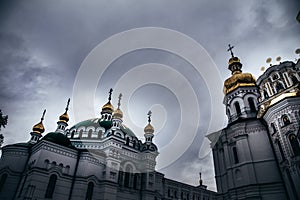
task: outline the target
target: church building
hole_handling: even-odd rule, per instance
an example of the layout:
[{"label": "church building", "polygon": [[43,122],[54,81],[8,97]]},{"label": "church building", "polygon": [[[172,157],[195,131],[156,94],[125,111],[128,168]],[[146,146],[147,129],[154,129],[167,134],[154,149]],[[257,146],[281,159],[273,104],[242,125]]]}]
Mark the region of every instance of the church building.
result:
[{"label": "church building", "polygon": [[[232,75],[224,83],[224,98],[223,102],[225,106],[228,123],[226,127],[219,131],[208,135],[213,153],[216,181],[218,193],[218,199],[249,199],[253,200],[258,199],[271,200],[278,199],[282,200],[287,199],[295,200],[300,199],[300,144],[299,140],[300,114],[300,84],[300,60],[296,63],[288,61],[281,62],[277,65],[270,66],[257,80],[249,73],[243,73],[241,60],[233,54],[232,47],[228,46],[232,56],[229,60],[228,67]],[[280,57],[276,60],[280,61]]]},{"label": "church building", "polygon": [[200,175],[199,186],[193,186],[166,178],[163,174],[155,170],[156,161],[159,151],[153,140],[156,132],[151,124],[151,110],[148,114],[148,122],[144,129],[144,141],[138,139],[133,131],[123,123],[123,113],[121,109],[121,93],[118,98],[117,109],[111,104],[112,89],[110,90],[108,101],[102,108],[100,117],[83,121],[68,128],[69,114],[68,116],[69,99],[64,113],[59,117],[56,130],[43,135],[45,131],[43,124],[46,110],[44,111],[40,122],[33,126],[30,141],[23,143],[19,143],[3,146],[0,164],[0,199],[28,200],[43,199],[76,200],[169,200],[173,199],[184,200],[234,200],[239,199],[248,200],[295,200],[300,199],[300,130],[300,59],[295,63],[290,61],[280,62],[276,65],[272,65],[256,80],[252,74],[242,72],[242,62],[232,52],[233,47],[229,46],[231,54],[228,64],[231,75],[224,83],[224,103],[228,122],[225,128],[207,136],[210,141],[213,155],[217,192],[207,190]]},{"label": "church building", "polygon": [[144,141],[139,140],[130,128],[123,124],[123,114],[120,107],[122,94],[120,94],[117,108],[115,109],[111,102],[112,88],[109,93],[108,102],[101,108],[101,117],[82,121],[67,129],[69,118],[68,112],[69,100],[65,111],[59,118],[56,130],[43,136],[45,130],[43,123],[46,110],[44,111],[40,122],[33,126],[30,142],[7,145],[2,148],[2,155],[0,163],[0,199],[6,200],[15,199],[29,200],[44,199],[67,200],[167,200],[171,199],[216,200],[216,192],[208,190],[201,179],[201,173],[198,187],[165,178],[163,174],[155,171],[156,161],[158,154],[158,149],[152,140],[154,136],[154,128],[151,124],[151,112],[148,113],[148,123],[144,129]]}]

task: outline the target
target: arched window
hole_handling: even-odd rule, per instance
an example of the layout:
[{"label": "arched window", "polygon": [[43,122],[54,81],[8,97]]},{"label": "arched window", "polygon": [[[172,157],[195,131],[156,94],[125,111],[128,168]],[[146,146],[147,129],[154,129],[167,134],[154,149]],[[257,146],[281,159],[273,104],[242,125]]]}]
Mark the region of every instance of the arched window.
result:
[{"label": "arched window", "polygon": [[285,126],[291,123],[289,117],[287,115],[283,115],[282,118],[282,119],[284,126]]},{"label": "arched window", "polygon": [[47,169],[49,166],[50,161],[47,159],[44,161],[44,167]]},{"label": "arched window", "polygon": [[234,104],[236,111],[237,115],[240,115],[241,113],[241,111],[240,106],[238,102],[235,102]]},{"label": "arched window", "polygon": [[130,140],[128,136],[126,139],[126,145],[129,145]]},{"label": "arched window", "polygon": [[292,84],[294,85],[299,82],[297,78],[293,73],[291,76]]},{"label": "arched window", "polygon": [[6,173],[4,174],[2,174],[0,181],[0,192],[1,192],[5,183],[8,176],[8,174]]},{"label": "arched window", "polygon": [[74,138],[75,131],[74,129],[71,133],[71,138]]},{"label": "arched window", "polygon": [[91,138],[92,136],[92,134],[93,130],[91,128],[88,132],[88,138]]},{"label": "arched window", "polygon": [[101,139],[103,134],[102,130],[99,130],[98,133],[98,138]]},{"label": "arched window", "polygon": [[276,133],[276,129],[274,123],[271,123],[271,132],[272,134]]},{"label": "arched window", "polygon": [[133,170],[133,168],[129,165],[127,165],[125,171],[124,186],[126,187],[130,187],[130,182],[131,174]]},{"label": "arched window", "polygon": [[291,134],[289,135],[289,139],[294,155],[296,156],[300,156],[300,149],[298,140],[295,134]]},{"label": "arched window", "polygon": [[89,182],[88,185],[86,193],[86,198],[84,199],[88,200],[92,200],[93,191],[94,187],[94,183],[93,182]]},{"label": "arched window", "polygon": [[135,172],[133,184],[134,189],[138,189],[138,174],[136,173]]},{"label": "arched window", "polygon": [[268,93],[266,89],[264,89],[264,97],[265,99],[269,98],[269,97]]},{"label": "arched window", "polygon": [[235,147],[232,148],[233,153],[234,161],[235,164],[239,163],[238,155],[237,150],[237,148]]},{"label": "arched window", "polygon": [[123,171],[120,170],[119,172],[118,181],[119,185],[123,185]]},{"label": "arched window", "polygon": [[52,198],[53,196],[53,195],[55,188],[57,180],[57,175],[53,175],[55,174],[51,175],[48,183],[47,189],[45,194],[45,198]]},{"label": "arched window", "polygon": [[253,98],[248,98],[249,108],[250,106],[250,111],[251,111],[255,112],[256,110],[256,108]]},{"label": "arched window", "polygon": [[277,82],[277,84],[275,86],[277,92],[279,92],[284,89],[283,84],[281,82]]}]

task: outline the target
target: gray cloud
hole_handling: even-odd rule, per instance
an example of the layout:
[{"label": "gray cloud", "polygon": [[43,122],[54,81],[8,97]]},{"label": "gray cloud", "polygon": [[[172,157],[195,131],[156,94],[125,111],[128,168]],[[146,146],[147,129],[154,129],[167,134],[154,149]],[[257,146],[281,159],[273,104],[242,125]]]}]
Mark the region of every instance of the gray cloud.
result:
[{"label": "gray cloud", "polygon": [[[241,59],[244,65],[244,71],[248,71],[258,76],[266,58],[270,56],[274,58],[279,55],[284,59],[295,59],[293,53],[300,43],[300,27],[295,18],[299,10],[300,1],[292,0],[288,1],[276,0],[261,1],[257,0],[246,1],[233,0],[225,1],[195,0],[185,1],[175,0],[163,1],[159,0],[147,1],[134,0],[96,1],[65,0],[47,1],[31,0],[33,1],[3,1],[0,10],[0,83],[1,87],[0,104],[4,113],[9,115],[9,123],[6,129],[1,130],[5,135],[5,143],[19,142],[29,139],[29,133],[32,125],[38,121],[43,108],[48,108],[45,121],[46,130],[51,131],[55,128],[58,115],[63,112],[66,99],[72,96],[72,90],[75,76],[80,65],[89,52],[99,43],[114,34],[133,28],[151,26],[170,28],[188,35],[204,46],[217,65],[224,79],[230,75],[226,64],[229,54],[225,51],[229,42],[237,47],[233,50]],[[203,81],[199,76],[195,75],[189,66],[181,59],[173,55],[158,51],[135,52],[118,60],[108,68],[107,75],[101,81],[96,96],[99,102],[95,107],[95,112],[99,114],[100,103],[106,100],[107,89],[123,72],[135,65],[154,61],[172,66],[187,76],[192,83],[200,86],[194,88],[203,107],[201,115],[201,123],[206,124],[210,114],[207,108],[210,104],[203,92],[205,88]],[[198,160],[198,153],[202,135],[206,130],[204,125],[199,131],[191,146],[180,159],[168,168],[163,170],[168,177],[186,181],[191,184],[196,184],[195,177],[199,170],[202,166],[204,179],[209,179],[208,184],[210,188],[214,188],[213,175],[211,157],[204,160]],[[220,119],[214,120],[223,120],[224,112],[220,110]],[[178,169],[182,172],[178,178]],[[169,121],[178,120],[170,117]],[[221,86],[215,90],[223,90]],[[70,124],[74,123],[71,118]]]}]

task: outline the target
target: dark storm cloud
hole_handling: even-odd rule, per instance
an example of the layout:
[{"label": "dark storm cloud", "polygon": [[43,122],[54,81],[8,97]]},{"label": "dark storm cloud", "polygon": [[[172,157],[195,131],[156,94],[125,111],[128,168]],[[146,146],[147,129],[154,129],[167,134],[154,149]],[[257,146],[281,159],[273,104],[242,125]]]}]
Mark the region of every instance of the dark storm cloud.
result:
[{"label": "dark storm cloud", "polygon": [[[255,0],[245,1],[233,0],[225,1],[197,0],[185,1],[177,0],[161,1],[119,0],[109,1],[55,0],[49,1],[33,0],[31,1],[2,1],[0,9],[0,105],[5,114],[9,114],[9,123],[5,131],[6,143],[18,142],[28,139],[31,126],[38,121],[42,108],[47,107],[47,112],[45,121],[46,131],[54,130],[58,114],[63,111],[65,100],[72,95],[72,89],[76,73],[82,61],[93,48],[102,41],[114,34],[133,28],[150,26],[170,28],[188,35],[204,46],[217,65],[224,79],[230,75],[226,65],[229,55],[225,50],[229,42],[236,46],[233,52],[241,58],[244,65],[244,70],[255,73],[260,73],[259,69],[267,57],[280,55],[285,59],[293,59],[293,52],[300,43],[300,25],[295,19],[300,7],[300,2],[296,0],[272,0],[263,1]],[[200,161],[197,155],[201,140],[197,137],[189,151],[166,171],[168,177],[187,181],[196,185],[194,177],[198,174],[198,169],[202,168],[205,178],[209,179],[213,178],[211,158]],[[134,65],[140,60],[145,62],[152,61],[148,56],[155,56],[155,61],[184,69],[185,64],[170,56],[160,56],[146,53],[134,55],[139,57],[122,61],[129,66]],[[207,108],[210,104],[205,95],[199,95],[202,105]],[[206,110],[201,115],[201,122],[205,124],[210,114]],[[192,76],[193,71],[185,71],[191,82],[197,82],[197,77]],[[197,91],[202,91],[203,83],[201,82]],[[101,98],[106,98],[106,92],[101,92]],[[224,118],[224,111],[220,112],[220,118]],[[178,178],[178,169],[183,173]],[[213,183],[209,182],[208,185],[214,188]],[[102,80],[110,80],[109,76]],[[204,128],[199,131],[206,132]],[[222,90],[222,85],[217,89]],[[212,79],[217,77],[208,77]]]},{"label": "dark storm cloud", "polygon": [[0,75],[1,73],[0,81],[2,88],[2,90],[0,98],[1,102],[7,103],[12,101],[16,101],[23,100],[25,97],[29,100],[38,99],[43,97],[43,95],[47,93],[46,89],[49,84],[55,86],[57,82],[53,77],[58,77],[55,71],[51,70],[49,66],[46,66],[35,58],[26,47],[23,39],[15,34],[11,33],[0,32],[0,53],[1,57],[0,60]]}]

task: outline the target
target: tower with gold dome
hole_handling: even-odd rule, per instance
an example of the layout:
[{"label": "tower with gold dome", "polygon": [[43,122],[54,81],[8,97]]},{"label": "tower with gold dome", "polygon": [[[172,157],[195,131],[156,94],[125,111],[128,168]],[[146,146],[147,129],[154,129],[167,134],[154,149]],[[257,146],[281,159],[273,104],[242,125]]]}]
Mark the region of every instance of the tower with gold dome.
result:
[{"label": "tower with gold dome", "polygon": [[232,56],[229,60],[228,64],[228,68],[231,72],[231,76],[227,79],[226,79],[224,83],[224,87],[223,91],[225,96],[223,102],[226,108],[226,114],[228,118],[228,124],[239,120],[251,118],[256,118],[257,110],[257,98],[259,95],[258,89],[256,85],[256,81],[252,74],[248,73],[242,73],[242,64],[239,58],[235,56],[232,51],[232,47],[229,45],[229,49],[231,52],[231,56]]},{"label": "tower with gold dome", "polygon": [[259,109],[258,100],[260,93],[255,79],[251,73],[242,73],[242,64],[239,58],[235,56],[232,51],[233,47],[229,45],[229,49],[231,56],[228,63],[228,68],[231,72],[231,76],[224,81],[224,98],[223,102],[225,106],[228,123],[226,127],[221,130],[207,136],[211,141],[215,170],[215,175],[218,193],[218,199],[288,199],[286,191],[274,153],[269,141],[268,131],[265,125],[261,120],[256,117]]},{"label": "tower with gold dome", "polygon": [[43,124],[44,116],[45,118],[46,108],[43,112],[40,122],[33,126],[32,131],[30,134],[31,134],[31,138],[29,142],[29,143],[33,144],[37,142],[42,136],[42,133],[44,133],[45,129]]}]

